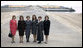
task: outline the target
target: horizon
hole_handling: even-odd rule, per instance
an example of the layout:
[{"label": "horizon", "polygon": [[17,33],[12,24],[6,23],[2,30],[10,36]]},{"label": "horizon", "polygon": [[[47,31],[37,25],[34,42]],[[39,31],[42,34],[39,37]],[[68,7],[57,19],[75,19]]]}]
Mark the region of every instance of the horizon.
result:
[{"label": "horizon", "polygon": [[[80,1],[1,1],[1,6],[5,5],[53,5],[66,6],[71,6],[69,7],[76,6],[82,6],[82,2]],[[34,4],[32,4],[32,3],[33,3]],[[70,3],[71,3],[71,4],[70,5]],[[73,5],[73,3],[74,3],[74,4]],[[77,4],[78,3],[80,4]]]},{"label": "horizon", "polygon": [[[75,9],[76,11],[76,13],[82,13],[82,1],[1,1],[1,6],[8,5],[26,5],[24,6],[33,5],[41,5],[39,6],[45,5],[49,5],[62,6]],[[71,4],[70,5],[70,3],[71,3]]]}]

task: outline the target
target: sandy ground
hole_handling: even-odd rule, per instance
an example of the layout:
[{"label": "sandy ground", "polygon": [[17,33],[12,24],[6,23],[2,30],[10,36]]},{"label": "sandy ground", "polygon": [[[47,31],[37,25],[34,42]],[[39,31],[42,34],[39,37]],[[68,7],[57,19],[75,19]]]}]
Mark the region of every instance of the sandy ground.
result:
[{"label": "sandy ground", "polygon": [[[82,25],[82,21],[81,23],[82,19],[82,14],[78,14],[68,13],[58,13],[48,12],[40,11],[39,9],[38,13],[36,12],[30,12],[26,11],[18,12],[20,11],[10,12],[1,12],[1,47],[82,47],[82,31],[81,33],[82,27],[81,29]],[[28,43],[26,43],[26,38],[24,34],[24,41],[23,39],[24,43],[23,44],[19,43],[19,38],[18,31],[16,32],[15,41],[17,43],[12,44],[11,42],[11,38],[8,37],[9,29],[10,31],[9,26],[9,22],[11,18],[11,15],[16,14],[17,16],[17,21],[19,17],[19,15],[23,15],[25,19],[27,15],[30,15],[31,17],[31,13],[32,14],[36,13],[37,17],[40,16],[42,16],[44,18],[45,15],[49,15],[50,21],[51,21],[50,32],[48,44],[45,44],[43,41],[41,44],[33,43],[33,37],[31,33],[30,38],[30,42]]]},{"label": "sandy ground", "polygon": [[82,14],[80,13],[64,13],[66,14],[62,13],[52,12],[47,12],[46,11],[47,15],[51,16],[58,21],[63,24],[66,25],[66,26],[71,28],[75,31],[82,32]]}]

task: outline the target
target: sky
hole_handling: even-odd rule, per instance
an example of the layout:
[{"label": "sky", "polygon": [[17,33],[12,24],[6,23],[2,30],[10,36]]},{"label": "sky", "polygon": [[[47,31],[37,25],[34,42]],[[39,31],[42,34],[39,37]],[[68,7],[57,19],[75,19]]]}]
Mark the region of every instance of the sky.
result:
[{"label": "sky", "polygon": [[1,1],[1,6],[6,5],[54,5],[67,7],[71,8],[71,7],[76,10],[77,13],[82,13],[82,1]]}]

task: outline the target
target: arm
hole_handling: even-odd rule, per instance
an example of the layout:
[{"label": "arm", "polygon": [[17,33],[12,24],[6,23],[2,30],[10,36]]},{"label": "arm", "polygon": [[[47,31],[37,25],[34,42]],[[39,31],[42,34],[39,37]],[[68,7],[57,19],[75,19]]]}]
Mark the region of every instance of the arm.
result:
[{"label": "arm", "polygon": [[[24,23],[24,32],[27,32],[26,31],[26,27],[27,25],[25,20]],[[26,34],[27,33],[25,33],[25,34]]]},{"label": "arm", "polygon": [[48,21],[48,30],[50,27],[50,21]]},{"label": "arm", "polygon": [[17,20],[16,23],[16,29],[18,29],[17,24]]},{"label": "arm", "polygon": [[42,32],[44,29],[44,22],[42,20],[42,27],[41,25],[42,28]]},{"label": "arm", "polygon": [[32,21],[30,21],[30,29],[32,29]]},{"label": "arm", "polygon": [[26,29],[27,23],[26,25],[26,21],[24,21],[24,29]]}]

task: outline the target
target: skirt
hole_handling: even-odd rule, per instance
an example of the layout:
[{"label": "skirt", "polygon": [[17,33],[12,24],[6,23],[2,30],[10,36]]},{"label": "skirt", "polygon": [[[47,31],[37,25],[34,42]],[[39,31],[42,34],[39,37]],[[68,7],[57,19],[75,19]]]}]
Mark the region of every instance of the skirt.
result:
[{"label": "skirt", "polygon": [[24,31],[20,31],[19,29],[19,36],[24,36]]},{"label": "skirt", "polygon": [[45,30],[44,31],[44,35],[49,35],[49,31]]}]

